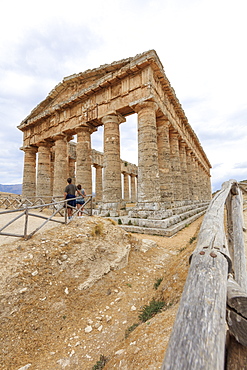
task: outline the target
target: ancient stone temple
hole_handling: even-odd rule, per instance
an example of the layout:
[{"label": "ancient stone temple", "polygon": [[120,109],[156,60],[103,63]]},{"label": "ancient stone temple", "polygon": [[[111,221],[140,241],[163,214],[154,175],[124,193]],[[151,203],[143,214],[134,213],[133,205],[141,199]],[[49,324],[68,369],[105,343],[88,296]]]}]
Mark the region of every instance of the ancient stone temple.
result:
[{"label": "ancient stone temple", "polygon": [[[68,175],[85,188],[89,195],[92,190],[92,165],[96,170],[96,196],[101,214],[112,212],[118,215],[120,210],[124,208],[126,201],[137,201],[134,212],[149,211],[157,211],[178,205],[206,201],[211,198],[210,172],[211,165],[195,133],[191,127],[179,102],[164,72],[163,67],[155,51],[152,50],[141,54],[64,78],[49,94],[22,122],[18,127],[23,133],[23,145],[21,149],[25,152],[23,179],[23,197],[45,196],[62,196]],[[138,117],[138,167],[120,160],[120,131],[119,127],[126,117],[136,112]],[[104,153],[98,153],[91,148],[91,134],[100,126],[104,127]],[[71,140],[77,134],[77,143],[72,145]]]}]

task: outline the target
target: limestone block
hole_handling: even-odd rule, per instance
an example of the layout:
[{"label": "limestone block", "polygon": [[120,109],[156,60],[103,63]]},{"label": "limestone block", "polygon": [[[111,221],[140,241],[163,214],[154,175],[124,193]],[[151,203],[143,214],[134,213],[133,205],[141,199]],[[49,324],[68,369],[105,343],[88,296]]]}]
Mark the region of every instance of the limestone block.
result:
[{"label": "limestone block", "polygon": [[157,247],[157,243],[155,241],[147,239],[143,239],[140,247],[140,251],[141,251],[145,253],[151,248],[155,248]]}]

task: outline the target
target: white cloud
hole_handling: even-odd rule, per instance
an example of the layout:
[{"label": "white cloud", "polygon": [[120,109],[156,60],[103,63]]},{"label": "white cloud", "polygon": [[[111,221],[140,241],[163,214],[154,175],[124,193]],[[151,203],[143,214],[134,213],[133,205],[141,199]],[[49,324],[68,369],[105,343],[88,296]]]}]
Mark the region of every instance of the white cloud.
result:
[{"label": "white cloud", "polygon": [[[74,0],[69,3],[61,0],[44,0],[38,3],[30,0],[13,0],[2,4],[0,30],[2,37],[0,41],[0,146],[0,162],[8,162],[8,158],[18,163],[15,175],[13,170],[6,174],[6,169],[0,168],[2,182],[13,182],[17,177],[21,179],[22,171],[21,133],[15,128],[38,103],[46,97],[50,90],[66,76],[134,55],[154,48],[159,56],[169,80],[172,85],[190,123],[201,142],[206,153],[213,166],[212,179],[214,185],[236,176],[246,176],[244,165],[240,168],[236,167],[246,155],[246,115],[247,55],[244,48],[247,28],[245,17],[247,8],[247,4],[245,0],[169,0],[94,0]],[[128,122],[121,125],[121,156],[130,161],[137,157],[136,146],[136,123],[132,125]],[[102,130],[93,136],[93,143],[102,151]]]}]

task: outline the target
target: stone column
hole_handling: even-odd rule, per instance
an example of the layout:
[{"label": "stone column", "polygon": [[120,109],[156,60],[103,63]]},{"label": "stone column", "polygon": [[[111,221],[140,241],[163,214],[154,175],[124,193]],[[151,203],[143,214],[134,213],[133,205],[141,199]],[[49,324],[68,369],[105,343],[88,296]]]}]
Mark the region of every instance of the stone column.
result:
[{"label": "stone column", "polygon": [[179,142],[179,137],[178,133],[173,130],[170,133],[171,159],[171,163],[172,175],[174,190],[174,199],[175,201],[179,201],[183,199],[182,192],[182,187],[181,168],[180,163]]},{"label": "stone column", "polygon": [[203,201],[208,200],[208,188],[207,175],[206,171],[204,167],[202,167],[202,199]]},{"label": "stone column", "polygon": [[211,178],[210,173],[208,173],[206,174],[207,178],[207,181],[206,179],[207,183],[207,198],[205,199],[210,200],[212,199],[212,191],[211,182]]},{"label": "stone column", "polygon": [[182,189],[183,199],[185,200],[189,200],[189,191],[188,178],[188,174],[186,156],[186,144],[181,139],[180,144],[180,161],[181,167],[182,185]]},{"label": "stone column", "polygon": [[103,117],[102,122],[104,125],[104,154],[103,165],[104,169],[103,178],[103,202],[109,204],[109,208],[113,208],[115,210],[120,208],[120,204],[122,200],[121,179],[121,172],[120,149],[120,139],[119,124],[126,121],[122,116],[115,114],[111,114]]},{"label": "stone column", "polygon": [[195,196],[196,200],[200,200],[200,185],[199,168],[199,164],[197,159],[196,156],[194,160],[195,168],[194,166],[195,174]]},{"label": "stone column", "polygon": [[59,135],[55,137],[54,136],[55,143],[54,150],[55,154],[54,167],[54,173],[53,196],[56,197],[60,197],[64,195],[64,190],[67,184],[68,172],[67,173],[68,165],[68,146],[67,139],[65,135]]},{"label": "stone column", "polygon": [[101,202],[102,200],[102,166],[96,165],[94,165],[96,170],[95,182],[96,184],[95,188],[96,192],[96,202]]},{"label": "stone column", "polygon": [[51,156],[50,171],[51,187],[51,194],[53,194],[53,190],[54,178],[54,162],[55,158],[54,149],[52,146],[51,151]]},{"label": "stone column", "polygon": [[72,180],[72,182],[74,185],[76,181],[75,176],[75,168],[76,162],[74,158],[69,157],[68,160],[68,168],[69,166],[68,170],[69,176]]},{"label": "stone column", "polygon": [[201,201],[205,199],[205,181],[203,168],[200,162],[198,162],[198,192],[199,200],[201,200]]},{"label": "stone column", "polygon": [[92,194],[92,164],[91,141],[91,137],[92,129],[87,126],[81,126],[76,130],[77,134],[76,157],[76,184],[80,184],[85,190],[88,195]]},{"label": "stone column", "polygon": [[192,151],[191,155],[192,173],[192,200],[196,201],[198,199],[197,196],[197,179],[196,166],[196,162],[194,153]]},{"label": "stone column", "polygon": [[158,153],[159,171],[160,183],[161,201],[166,202],[173,202],[173,189],[171,169],[170,146],[169,129],[170,125],[169,121],[165,118],[158,118],[157,121],[157,137]]},{"label": "stone column", "polygon": [[147,101],[136,105],[135,109],[138,114],[138,186],[137,195],[139,208],[142,203],[147,203],[146,208],[150,207],[151,209],[160,209],[158,204],[161,200],[160,191],[159,167],[158,158],[157,135],[156,122],[156,111],[158,107],[156,103],[152,101]]},{"label": "stone column", "polygon": [[20,148],[24,151],[24,162],[23,177],[22,192],[22,196],[23,198],[27,198],[31,200],[35,200],[36,190],[36,159],[37,147],[33,147],[29,146],[28,147],[24,147]]},{"label": "stone column", "polygon": [[52,194],[51,193],[51,148],[52,144],[47,142],[40,142],[38,148],[38,158],[37,179],[36,196],[43,198],[44,203],[49,203],[51,199],[50,198]]},{"label": "stone column", "polygon": [[131,202],[135,203],[136,201],[136,175],[132,174],[130,175],[131,177]]},{"label": "stone column", "polygon": [[125,172],[123,173],[124,179],[124,194],[123,199],[124,197],[124,201],[129,202],[130,198],[129,193],[130,188],[129,190],[129,174]]},{"label": "stone column", "polygon": [[189,200],[193,200],[193,170],[191,154],[192,153],[191,149],[187,148],[186,149],[186,156],[187,168],[188,186],[188,198]]}]

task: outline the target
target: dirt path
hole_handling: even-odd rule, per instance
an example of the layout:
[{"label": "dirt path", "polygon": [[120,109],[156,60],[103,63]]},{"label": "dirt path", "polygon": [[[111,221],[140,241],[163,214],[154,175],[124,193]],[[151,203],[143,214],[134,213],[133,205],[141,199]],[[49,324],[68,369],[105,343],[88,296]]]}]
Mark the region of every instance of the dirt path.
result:
[{"label": "dirt path", "polygon": [[[13,222],[13,223],[2,231],[8,233],[18,234],[22,235],[24,232],[25,220],[25,216],[21,216],[20,218]],[[5,213],[4,215],[0,214],[0,229],[4,227],[8,222],[10,222],[23,213],[23,211],[16,211],[18,212]],[[33,216],[29,216],[28,227],[27,232],[30,233],[40,227],[46,220]],[[16,237],[6,236],[0,235],[0,246],[8,243],[12,243],[16,241],[16,240],[21,238]],[[44,225],[38,232],[40,234],[44,233],[47,230],[53,228],[59,224],[55,222],[50,221]],[[43,216],[48,217],[49,215],[47,211],[41,212],[31,211],[38,216]],[[65,219],[60,216],[58,217],[53,218],[60,221]],[[0,208],[0,212],[5,212],[6,210]]]}]

